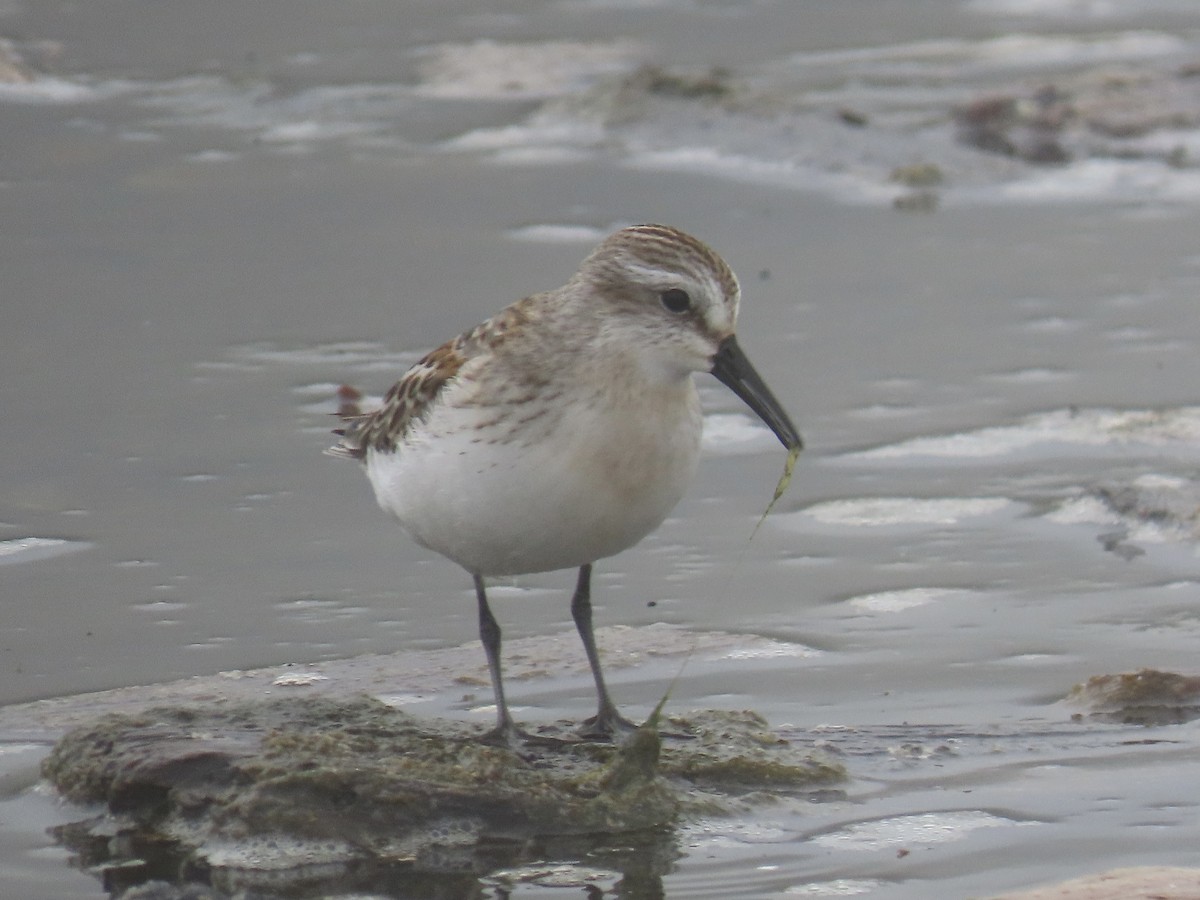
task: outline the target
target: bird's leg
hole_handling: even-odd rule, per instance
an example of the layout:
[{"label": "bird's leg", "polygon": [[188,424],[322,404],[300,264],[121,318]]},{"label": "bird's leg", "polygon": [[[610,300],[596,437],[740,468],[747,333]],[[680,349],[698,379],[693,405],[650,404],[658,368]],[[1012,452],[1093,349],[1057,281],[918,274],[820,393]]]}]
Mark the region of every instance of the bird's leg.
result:
[{"label": "bird's leg", "polygon": [[600,737],[612,739],[619,734],[635,730],[637,726],[620,715],[610,697],[603,677],[598,652],[594,641],[590,595],[591,564],[584,564],[580,569],[571,608],[574,621],[582,641],[594,679],[599,703],[597,715],[585,721],[580,733],[586,737]]},{"label": "bird's leg", "polygon": [[473,577],[477,597],[479,618],[479,632],[486,654],[497,711],[497,726],[483,737],[485,742],[514,748],[519,745],[521,735],[509,713],[504,692],[500,660],[501,640],[501,628],[489,608],[483,577],[475,573]]}]

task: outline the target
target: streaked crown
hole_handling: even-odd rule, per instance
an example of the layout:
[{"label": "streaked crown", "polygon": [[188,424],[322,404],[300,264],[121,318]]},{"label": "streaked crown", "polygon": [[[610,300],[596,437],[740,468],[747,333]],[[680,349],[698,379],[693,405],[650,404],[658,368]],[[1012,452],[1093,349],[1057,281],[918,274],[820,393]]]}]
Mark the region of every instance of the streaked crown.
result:
[{"label": "streaked crown", "polygon": [[737,277],[721,256],[700,240],[676,228],[654,224],[643,224],[622,229],[606,238],[581,265],[577,277],[597,286],[620,292],[635,286],[659,293],[675,289],[687,291],[698,304],[698,309],[713,330],[730,333],[734,330],[740,298],[740,287]]}]

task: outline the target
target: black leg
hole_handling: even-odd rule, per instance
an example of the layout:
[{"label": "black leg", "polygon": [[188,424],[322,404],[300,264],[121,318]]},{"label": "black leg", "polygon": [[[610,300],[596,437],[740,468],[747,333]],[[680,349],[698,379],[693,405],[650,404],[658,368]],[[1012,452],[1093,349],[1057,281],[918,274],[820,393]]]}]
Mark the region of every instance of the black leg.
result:
[{"label": "black leg", "polygon": [[576,588],[572,602],[572,615],[584,647],[594,679],[599,703],[597,716],[587,720],[581,734],[590,737],[613,737],[620,733],[634,730],[637,726],[620,715],[610,697],[603,677],[598,652],[594,641],[590,595],[591,563],[580,567]]},{"label": "black leg", "polygon": [[476,573],[473,577],[477,597],[479,620],[479,631],[486,655],[497,709],[497,726],[484,737],[485,742],[514,747],[519,744],[519,733],[510,715],[505,698],[500,661],[501,641],[501,630],[488,605],[483,578]]}]

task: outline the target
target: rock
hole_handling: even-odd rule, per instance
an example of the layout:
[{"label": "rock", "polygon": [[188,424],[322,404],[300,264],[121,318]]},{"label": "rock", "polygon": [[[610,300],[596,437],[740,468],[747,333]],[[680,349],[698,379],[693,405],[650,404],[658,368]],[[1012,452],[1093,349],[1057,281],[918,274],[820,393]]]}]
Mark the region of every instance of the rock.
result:
[{"label": "rock", "polygon": [[67,798],[82,804],[104,804],[103,815],[63,829],[59,835],[112,887],[136,887],[168,871],[188,873],[179,882],[231,892],[251,888],[270,898],[314,880],[342,885],[356,876],[376,885],[382,869],[402,868],[432,895],[438,879],[459,879],[537,859],[553,841],[560,858],[573,858],[619,835],[642,835],[635,843],[656,845],[663,872],[675,854],[669,828],[679,817],[745,809],[747,795],[761,789],[802,791],[843,779],[842,767],[780,740],[755,713],[701,713],[668,719],[666,740],[646,725],[620,748],[577,740],[563,727],[547,727],[521,752],[479,743],[477,729],[459,722],[419,719],[366,696],[352,699],[296,698],[203,707],[164,707],[137,714],[108,714],[63,736],[43,765],[44,773]]},{"label": "rock", "polygon": [[1069,703],[1086,707],[1090,715],[1095,718],[1127,724],[1161,725],[1182,723],[1200,717],[1200,678],[1146,668],[1135,672],[1093,676],[1083,683],[1073,687],[1066,698]]}]

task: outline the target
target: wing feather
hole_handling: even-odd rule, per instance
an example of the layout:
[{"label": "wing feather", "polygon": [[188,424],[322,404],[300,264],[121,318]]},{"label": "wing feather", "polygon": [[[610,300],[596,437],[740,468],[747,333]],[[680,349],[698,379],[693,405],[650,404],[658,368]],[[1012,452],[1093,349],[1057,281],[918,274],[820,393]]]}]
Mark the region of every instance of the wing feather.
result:
[{"label": "wing feather", "polygon": [[344,424],[334,432],[341,439],[325,453],[337,457],[364,460],[369,450],[388,453],[395,452],[413,425],[429,414],[445,390],[467,362],[481,354],[493,352],[503,345],[513,330],[529,320],[529,307],[536,297],[531,297],[511,305],[492,318],[427,353],[388,390],[380,407],[364,414],[356,404],[361,394],[346,386],[339,390],[339,409],[337,414]]}]

